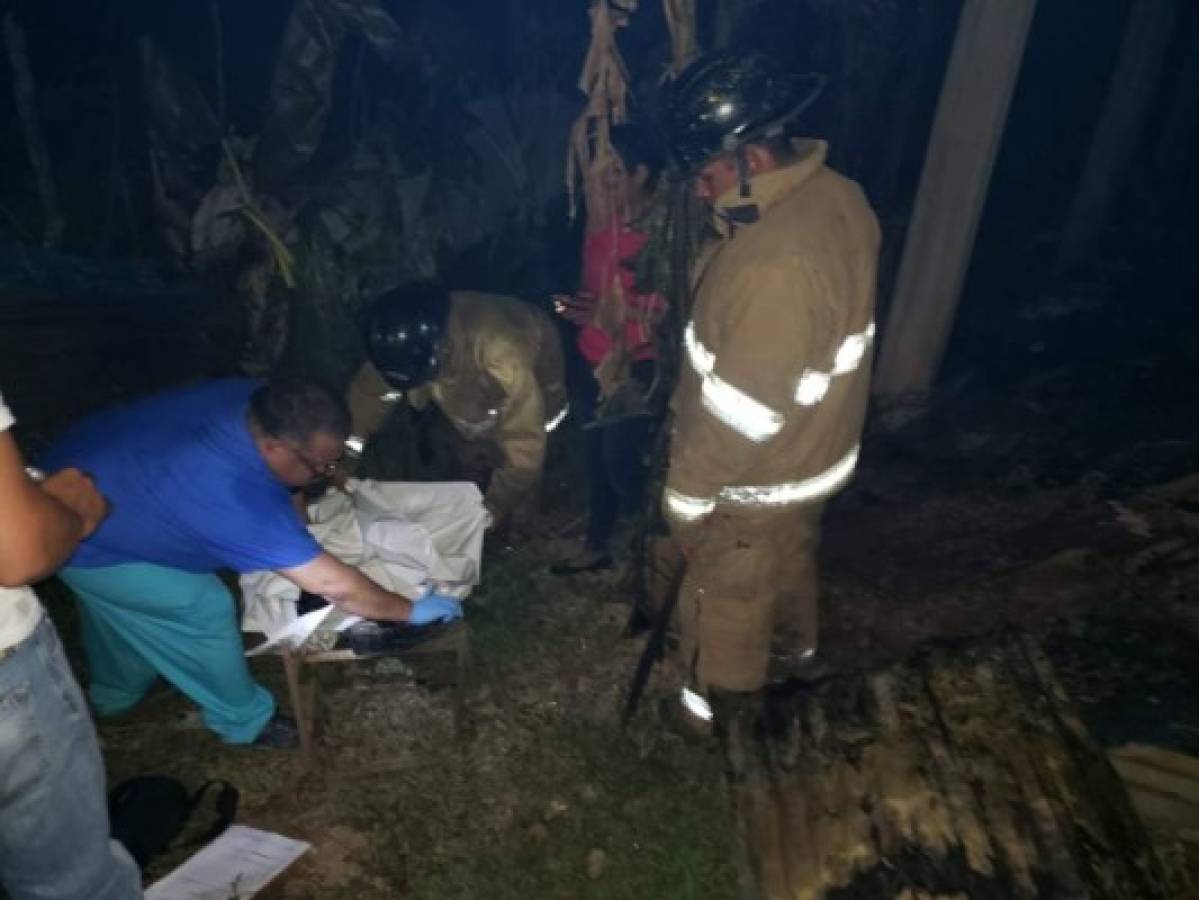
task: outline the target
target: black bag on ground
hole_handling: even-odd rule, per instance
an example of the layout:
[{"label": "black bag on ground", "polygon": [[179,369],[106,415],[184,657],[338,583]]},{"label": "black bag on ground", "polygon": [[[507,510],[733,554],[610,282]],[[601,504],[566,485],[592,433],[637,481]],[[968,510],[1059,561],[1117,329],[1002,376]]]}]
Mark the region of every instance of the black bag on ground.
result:
[{"label": "black bag on ground", "polygon": [[216,802],[216,821],[203,835],[188,844],[197,846],[207,843],[224,831],[236,816],[239,796],[237,790],[226,782],[217,780],[207,782],[190,795],[182,783],[169,776],[151,775],[132,778],[115,787],[109,794],[109,812],[112,836],[123,844],[142,869],[155,857],[171,848],[209,788],[215,785],[222,786]]}]

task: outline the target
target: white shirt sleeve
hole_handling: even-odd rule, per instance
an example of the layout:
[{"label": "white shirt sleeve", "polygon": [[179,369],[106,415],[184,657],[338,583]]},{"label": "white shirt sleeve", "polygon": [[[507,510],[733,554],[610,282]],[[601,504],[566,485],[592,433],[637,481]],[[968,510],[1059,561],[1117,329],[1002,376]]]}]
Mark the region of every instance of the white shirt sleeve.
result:
[{"label": "white shirt sleeve", "polygon": [[[0,587],[0,648],[6,649],[22,641],[31,634],[41,620],[42,610],[39,602],[32,589],[25,587],[10,588]],[[12,427],[14,419],[0,394],[0,432],[6,431]]]}]

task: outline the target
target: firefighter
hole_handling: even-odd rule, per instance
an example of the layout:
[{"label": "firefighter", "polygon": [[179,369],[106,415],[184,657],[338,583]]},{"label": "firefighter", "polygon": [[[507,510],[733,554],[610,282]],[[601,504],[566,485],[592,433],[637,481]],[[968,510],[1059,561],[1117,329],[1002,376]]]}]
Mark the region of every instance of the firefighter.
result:
[{"label": "firefighter", "polygon": [[878,223],[859,186],[826,167],[827,144],[819,140],[792,138],[794,122],[821,92],[823,77],[789,75],[759,54],[703,56],[682,73],[670,93],[665,122],[673,156],[711,212],[718,238],[703,250],[693,272],[694,306],[685,327],[681,375],[672,399],[673,433],[663,506],[672,534],[689,563],[679,598],[681,660],[685,670],[681,705],[699,722],[713,719],[713,698],[755,692],[766,684],[773,650],[800,669],[813,664],[818,632],[817,550],[825,501],[850,481],[856,465],[868,397],[879,241]]},{"label": "firefighter", "polygon": [[495,529],[505,527],[537,487],[545,457],[547,435],[561,424],[568,411],[561,344],[557,329],[546,313],[514,298],[478,292],[449,292],[433,282],[412,282],[380,296],[369,311],[365,336],[368,359],[350,385],[349,398],[353,422],[351,447],[356,450],[380,427],[395,403],[405,398],[418,409],[434,401],[466,442],[491,444],[498,452],[484,498]]}]

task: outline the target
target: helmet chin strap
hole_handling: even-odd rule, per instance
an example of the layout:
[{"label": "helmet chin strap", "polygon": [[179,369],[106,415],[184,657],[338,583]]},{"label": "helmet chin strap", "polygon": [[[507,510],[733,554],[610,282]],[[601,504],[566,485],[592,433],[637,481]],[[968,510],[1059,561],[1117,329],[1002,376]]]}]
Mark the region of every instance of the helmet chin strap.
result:
[{"label": "helmet chin strap", "polygon": [[739,192],[740,197],[747,200],[751,195],[749,163],[746,151],[745,145],[740,145],[734,152],[734,164],[736,168],[740,187]]},{"label": "helmet chin strap", "polygon": [[739,195],[741,199],[749,201],[745,203],[720,210],[718,214],[727,222],[730,228],[730,232],[734,232],[738,226],[752,224],[758,221],[760,213],[757,203],[752,200],[749,165],[745,147],[741,146],[734,151],[733,158],[737,173],[739,184]]}]

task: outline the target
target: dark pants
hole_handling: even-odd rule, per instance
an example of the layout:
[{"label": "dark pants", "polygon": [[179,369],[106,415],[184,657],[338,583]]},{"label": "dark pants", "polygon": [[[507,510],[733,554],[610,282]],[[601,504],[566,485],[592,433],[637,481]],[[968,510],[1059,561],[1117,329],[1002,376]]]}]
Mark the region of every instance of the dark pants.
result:
[{"label": "dark pants", "polygon": [[[636,514],[642,504],[648,471],[648,456],[651,451],[654,421],[649,415],[617,419],[598,427],[588,427],[584,430],[588,484],[588,520],[586,541],[589,549],[605,553],[620,516]],[[575,401],[582,421],[588,425],[593,421],[597,404],[598,390],[595,380],[591,377],[589,385],[581,386]],[[634,363],[633,374],[637,381],[648,385],[653,376],[653,362]]]}]

